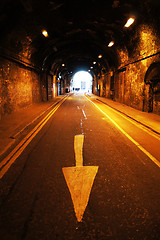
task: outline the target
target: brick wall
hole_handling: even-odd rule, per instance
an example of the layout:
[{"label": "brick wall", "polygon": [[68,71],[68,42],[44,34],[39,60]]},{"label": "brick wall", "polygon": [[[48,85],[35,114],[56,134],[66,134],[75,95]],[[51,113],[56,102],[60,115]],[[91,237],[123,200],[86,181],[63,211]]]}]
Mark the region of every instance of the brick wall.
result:
[{"label": "brick wall", "polygon": [[[146,24],[142,24],[136,29],[138,29],[130,39],[128,43],[124,46],[120,48],[116,48],[119,62],[119,67],[111,70],[97,81],[101,88],[105,85],[105,92],[103,95],[101,90],[101,96],[110,98],[139,110],[148,112],[150,111],[160,115],[160,38],[156,31],[154,27]],[[154,65],[158,66],[157,67],[155,74],[150,80],[151,84],[150,84],[145,81],[147,71]],[[152,107],[150,101],[151,97],[149,92],[153,91],[152,98]]]},{"label": "brick wall", "polygon": [[[119,71],[115,71],[114,80],[115,84],[114,89],[115,93],[115,100],[140,110],[148,111],[149,99],[149,86],[145,82],[145,76],[148,69],[152,64],[156,62],[160,62],[160,39],[153,27],[144,24],[139,26],[138,30],[135,35],[131,40],[130,47],[133,47],[131,51],[127,51],[127,49],[117,49],[120,61]],[[153,112],[160,115],[160,102],[159,97],[153,97]]]},{"label": "brick wall", "polygon": [[16,63],[8,60],[3,59],[5,58],[0,58],[0,114],[1,118],[4,114],[12,113],[10,112],[17,110],[33,103],[41,101],[41,94],[40,79],[39,74],[34,71],[28,69],[24,67],[20,66]]}]

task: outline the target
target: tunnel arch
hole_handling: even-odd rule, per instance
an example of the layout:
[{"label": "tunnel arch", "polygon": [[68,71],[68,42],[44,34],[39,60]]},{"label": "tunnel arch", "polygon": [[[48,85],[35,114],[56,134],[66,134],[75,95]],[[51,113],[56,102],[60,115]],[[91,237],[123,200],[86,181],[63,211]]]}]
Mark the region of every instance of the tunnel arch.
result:
[{"label": "tunnel arch", "polygon": [[[75,40],[73,44],[73,38],[72,41],[65,41],[56,46],[58,50],[57,52],[53,52],[52,47],[49,47],[48,52],[49,53],[44,59],[43,64],[43,68],[52,68],[52,71],[54,71],[54,63],[58,63],[61,64],[64,62],[68,63],[70,70],[72,65],[74,68],[74,64],[78,65],[80,61],[81,62],[88,63],[87,65],[91,65],[93,61],[100,61],[104,68],[107,70],[112,66],[117,67],[118,65],[118,57],[116,51],[112,49],[109,49],[105,46],[102,47],[101,43],[92,42],[92,40],[86,39],[85,45],[79,40]],[[99,60],[98,56],[101,52],[103,56],[103,58]]]},{"label": "tunnel arch", "polygon": [[144,102],[145,101],[146,103],[146,99],[147,97],[148,107],[148,112],[154,112],[155,105],[159,105],[158,107],[160,112],[160,62],[155,62],[151,64],[146,73],[144,81],[147,86],[148,84],[148,92],[146,94]]},{"label": "tunnel arch", "polygon": [[[27,0],[27,6],[24,0],[3,0],[0,4],[0,22],[1,26],[0,49],[1,64],[4,71],[2,75],[3,81],[8,81],[7,85],[1,84],[0,89],[8,86],[9,91],[14,88],[18,89],[17,85],[20,78],[25,87],[28,84],[28,99],[38,99],[34,95],[39,93],[39,99],[47,100],[48,81],[52,89],[52,82],[56,85],[61,84],[65,87],[65,83],[68,84],[74,73],[80,69],[88,70],[92,74],[95,92],[98,95],[97,89],[99,85],[104,91],[103,96],[111,98],[111,91],[114,85],[114,100],[118,101],[122,101],[128,105],[142,109],[144,96],[145,105],[148,100],[149,88],[154,85],[154,97],[158,106],[158,93],[159,83],[156,83],[156,76],[152,68],[157,69],[157,67],[153,67],[149,68],[144,79],[146,69],[151,63],[159,60],[158,50],[160,45],[159,30],[159,24],[160,20],[158,7],[160,4],[155,0],[149,0],[143,1],[137,0],[128,2],[127,0],[119,1],[115,0],[101,1],[96,0],[87,2],[85,0],[79,1],[37,0]],[[130,28],[125,28],[124,26],[128,18],[134,15],[135,19],[134,23]],[[48,33],[48,38],[41,34],[44,28]],[[141,33],[143,29],[145,32],[146,39],[142,39]],[[109,41],[114,41],[114,46],[108,47]],[[31,76],[27,80],[27,84],[26,83],[24,76]],[[145,86],[144,95],[142,92],[144,82]],[[18,105],[12,101],[13,108]],[[102,54],[103,58],[98,58],[98,54]],[[10,91],[10,96],[15,96]],[[97,62],[94,66],[92,62]],[[63,76],[59,81],[59,76]],[[31,103],[26,101],[26,105]],[[52,95],[56,96],[57,92]],[[5,92],[4,88],[1,92]]]}]

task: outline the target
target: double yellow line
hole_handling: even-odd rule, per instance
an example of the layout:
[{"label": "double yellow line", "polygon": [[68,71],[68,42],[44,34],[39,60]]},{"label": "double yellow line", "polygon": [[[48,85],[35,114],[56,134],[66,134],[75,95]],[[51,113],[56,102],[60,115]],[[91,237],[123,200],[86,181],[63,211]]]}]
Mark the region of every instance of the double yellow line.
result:
[{"label": "double yellow line", "polygon": [[42,121],[38,123],[34,129],[16,146],[7,157],[2,160],[2,162],[0,162],[0,180],[8,170],[10,167],[20,155],[24,150],[27,146],[38,133],[52,116],[58,109],[63,103],[67,98],[66,96],[62,101],[61,101],[45,116]]}]

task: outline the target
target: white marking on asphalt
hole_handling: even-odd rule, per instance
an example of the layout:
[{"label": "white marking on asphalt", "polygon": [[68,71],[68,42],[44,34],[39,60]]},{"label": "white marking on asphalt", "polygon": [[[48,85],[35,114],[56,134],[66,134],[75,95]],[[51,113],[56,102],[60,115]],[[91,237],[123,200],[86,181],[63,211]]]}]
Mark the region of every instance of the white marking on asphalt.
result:
[{"label": "white marking on asphalt", "polygon": [[82,155],[83,149],[84,135],[76,135],[74,139],[74,147],[75,155],[76,167],[68,167],[62,168],[63,173],[68,187],[71,195],[72,200],[74,207],[75,214],[78,222],[81,222],[86,208],[88,203],[90,194],[94,180],[98,170],[98,166],[83,166],[83,153]]},{"label": "white marking on asphalt", "polygon": [[84,134],[83,129],[83,120],[82,119],[80,120],[81,130],[82,134]]},{"label": "white marking on asphalt", "polygon": [[85,119],[87,119],[86,115],[83,109],[82,108],[82,112],[83,114]]}]

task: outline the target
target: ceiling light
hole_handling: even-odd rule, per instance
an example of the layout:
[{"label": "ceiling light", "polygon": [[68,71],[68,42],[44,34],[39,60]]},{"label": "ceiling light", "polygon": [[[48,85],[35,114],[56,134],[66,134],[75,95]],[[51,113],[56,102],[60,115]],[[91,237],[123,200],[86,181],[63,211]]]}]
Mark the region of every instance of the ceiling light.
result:
[{"label": "ceiling light", "polygon": [[66,64],[62,64],[63,68],[65,65]]},{"label": "ceiling light", "polygon": [[91,66],[90,69],[93,69],[93,66]]},{"label": "ceiling light", "polygon": [[101,53],[98,57],[98,58],[102,58],[102,57]]},{"label": "ceiling light", "polygon": [[114,45],[114,41],[111,41],[108,45],[108,47],[112,47]]},{"label": "ceiling light", "polygon": [[48,32],[46,30],[42,30],[42,34],[46,37],[48,37]]},{"label": "ceiling light", "polygon": [[128,28],[129,27],[134,23],[135,19],[133,18],[129,18],[124,26]]},{"label": "ceiling light", "polygon": [[96,64],[96,62],[93,62],[93,64]]}]

